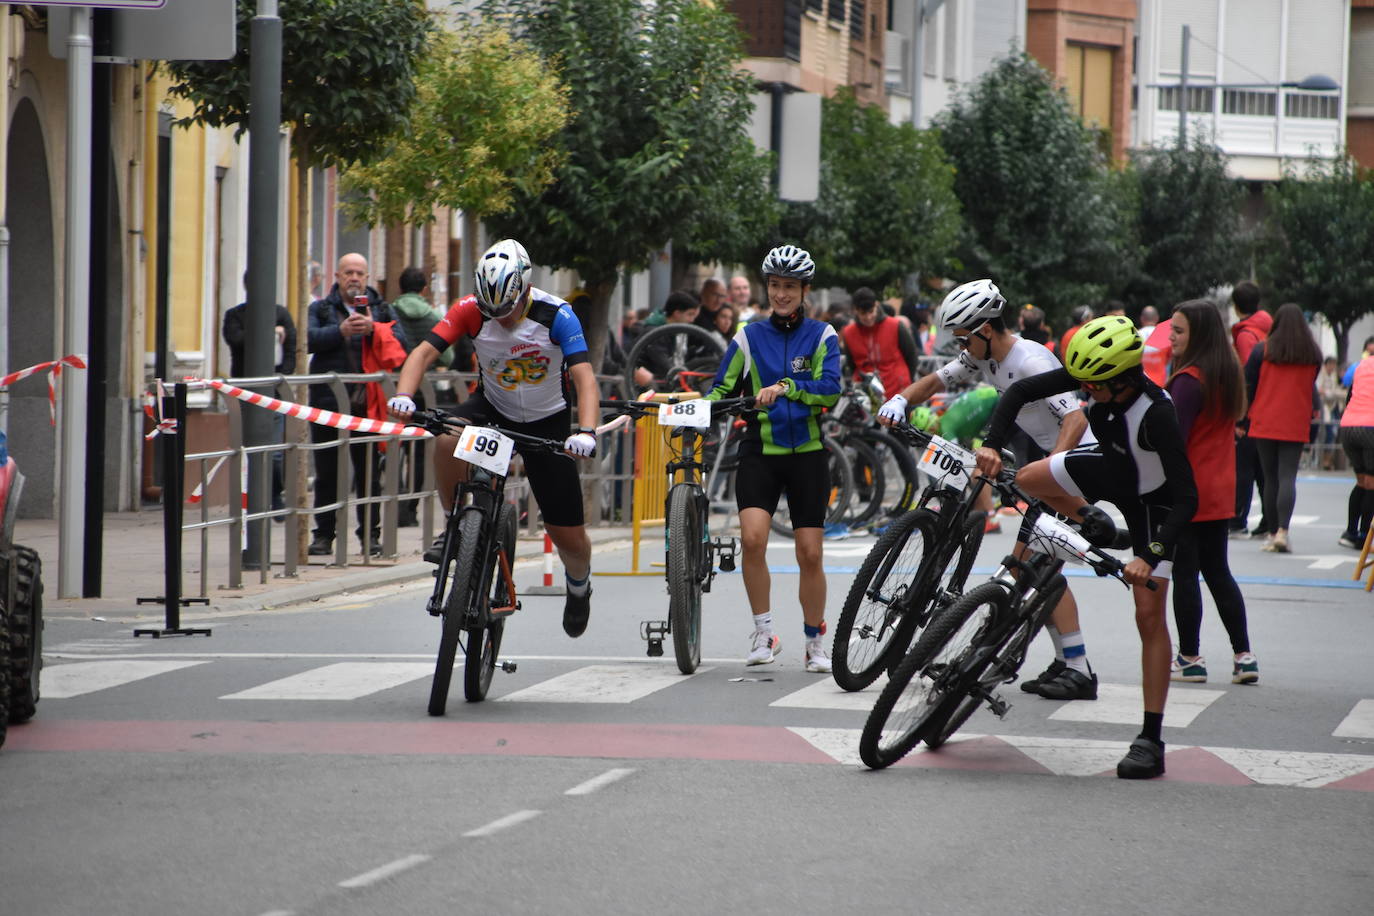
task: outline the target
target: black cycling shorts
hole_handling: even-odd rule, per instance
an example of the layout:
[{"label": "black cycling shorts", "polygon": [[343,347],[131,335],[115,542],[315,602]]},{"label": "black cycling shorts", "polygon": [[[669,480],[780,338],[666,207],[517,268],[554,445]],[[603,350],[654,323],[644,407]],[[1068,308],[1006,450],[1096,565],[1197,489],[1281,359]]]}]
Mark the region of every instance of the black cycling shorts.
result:
[{"label": "black cycling shorts", "polygon": [[1345,452],[1349,459],[1352,470],[1357,474],[1366,475],[1374,474],[1374,427],[1347,426],[1340,428],[1339,439]]},{"label": "black cycling shorts", "polygon": [[[517,441],[515,451],[521,455],[531,490],[547,525],[574,527],[584,525],[584,511],[578,470],[576,460],[564,453],[552,453],[536,449],[524,450]],[[570,435],[571,414],[568,408],[533,422],[516,422],[503,417],[478,391],[452,409],[451,413],[475,423],[542,438],[564,440]]]},{"label": "black cycling shorts", "polygon": [[[1051,469],[1055,478],[1067,492],[1080,496],[1090,503],[1105,501],[1114,504],[1125,519],[1131,539],[1134,556],[1142,558],[1153,557],[1148,545],[1160,541],[1160,533],[1172,509],[1170,492],[1166,486],[1146,494],[1138,494],[1122,486],[1123,478],[1119,471],[1112,468],[1103,453],[1095,446],[1077,448],[1050,456]],[[1166,580],[1170,578],[1174,551],[1171,545],[1155,568],[1152,575]]]},{"label": "black cycling shorts", "polygon": [[775,513],[782,494],[787,496],[793,529],[823,527],[830,493],[829,455],[823,448],[808,452],[769,455],[741,450],[735,480],[737,508],[762,508],[771,515]]}]

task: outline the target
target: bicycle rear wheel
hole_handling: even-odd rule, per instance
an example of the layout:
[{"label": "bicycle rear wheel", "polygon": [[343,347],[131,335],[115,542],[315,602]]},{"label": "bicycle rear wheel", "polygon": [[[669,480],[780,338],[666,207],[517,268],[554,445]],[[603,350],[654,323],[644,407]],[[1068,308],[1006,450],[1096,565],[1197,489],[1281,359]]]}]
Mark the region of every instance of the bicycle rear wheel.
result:
[{"label": "bicycle rear wheel", "polygon": [[990,624],[1006,612],[1009,598],[1004,584],[989,582],[972,589],[929,623],[910,653],[902,660],[879,696],[865,724],[860,740],[860,757],[867,766],[876,770],[897,762],[938,725],[943,724],[976,685],[987,659],[974,660],[974,650],[981,648]]},{"label": "bicycle rear wheel", "polygon": [[910,598],[919,572],[933,542],[936,518],[925,509],[907,513],[890,525],[867,555],[850,588],[837,623],[832,653],[834,679],[841,689],[858,692],[870,685],[887,665],[889,658],[907,648],[894,639],[911,605]]},{"label": "bicycle rear wheel", "polygon": [[882,460],[874,448],[857,435],[849,434],[842,441],[850,462],[853,479],[853,494],[846,512],[841,520],[852,527],[863,527],[881,511],[886,495],[886,479]]},{"label": "bicycle rear wheel", "polygon": [[[482,626],[466,628],[466,661],[464,671],[464,687],[465,699],[471,702],[483,700],[489,688],[495,668],[504,626],[504,618],[492,618],[488,615],[482,615],[488,621]],[[488,595],[489,607],[505,604],[509,599],[510,590],[499,561],[499,552],[504,552],[508,566],[514,562],[516,523],[514,507],[503,503],[498,512],[493,530],[495,535],[494,549],[490,553],[491,572],[484,578],[492,583]],[[476,520],[480,526],[481,517],[474,512]]]},{"label": "bicycle rear wheel", "polygon": [[862,429],[858,434],[877,452],[885,471],[886,491],[892,498],[885,501],[889,516],[897,516],[915,507],[920,493],[918,472],[910,448],[887,431],[877,428]]},{"label": "bicycle rear wheel", "polygon": [[699,577],[702,561],[704,522],[701,516],[694,485],[678,484],[669,493],[667,518],[669,546],[667,560],[667,574],[669,597],[669,622],[678,668],[684,674],[693,674],[700,663],[701,599],[701,582]]},{"label": "bicycle rear wheel", "polygon": [[456,522],[451,520],[448,541],[449,553],[439,567],[439,575],[452,574],[441,616],[442,625],[439,649],[428,708],[429,715],[440,716],[445,714],[448,695],[457,652],[469,609],[478,586],[477,553],[481,522],[480,511],[463,508]]},{"label": "bicycle rear wheel", "polygon": [[[627,396],[633,396],[646,389],[662,392],[676,392],[695,391],[702,395],[709,391],[724,352],[720,344],[705,329],[693,324],[673,323],[653,328],[637,339],[627,355],[623,377]],[[642,384],[635,377],[639,369],[646,369],[655,377],[651,383]]]}]

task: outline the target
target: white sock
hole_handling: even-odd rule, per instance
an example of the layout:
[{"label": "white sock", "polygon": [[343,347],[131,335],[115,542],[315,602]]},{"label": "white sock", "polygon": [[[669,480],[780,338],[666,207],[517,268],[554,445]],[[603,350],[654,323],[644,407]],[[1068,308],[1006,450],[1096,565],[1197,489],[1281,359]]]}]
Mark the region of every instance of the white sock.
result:
[{"label": "white sock", "polygon": [[765,612],[762,614],[755,614],[753,617],[756,632],[772,632],[771,619],[771,612]]},{"label": "white sock", "polygon": [[1046,624],[1045,629],[1046,633],[1050,636],[1054,649],[1056,659],[1062,662],[1066,660],[1065,659],[1062,637],[1058,629],[1051,624]]},{"label": "white sock", "polygon": [[1091,674],[1091,669],[1088,663],[1083,637],[1080,630],[1069,633],[1061,634],[1065,663],[1071,668],[1086,676]]}]

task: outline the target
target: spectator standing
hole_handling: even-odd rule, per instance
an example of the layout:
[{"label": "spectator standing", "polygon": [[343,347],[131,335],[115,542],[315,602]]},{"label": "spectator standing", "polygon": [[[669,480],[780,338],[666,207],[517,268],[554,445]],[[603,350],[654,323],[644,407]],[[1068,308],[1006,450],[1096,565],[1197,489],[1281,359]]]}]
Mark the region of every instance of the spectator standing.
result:
[{"label": "spectator standing", "polygon": [[[404,330],[392,326],[396,316],[378,292],[368,285],[369,271],[365,256],[350,252],[339,259],[335,282],[326,297],[311,303],[309,308],[308,345],[311,374],[364,372],[364,349],[375,346],[379,326],[387,325],[381,333],[405,347]],[[330,384],[310,385],[310,406],[366,417],[368,392],[366,384],[348,384],[349,402],[339,405]],[[333,504],[338,498],[338,458],[332,448],[315,449],[315,503],[317,507]],[[363,495],[365,483],[364,462],[371,461],[373,487],[380,479],[380,455],[374,445],[352,444],[349,449],[356,493]],[[336,512],[331,509],[316,512],[314,535],[307,553],[318,556],[330,555],[336,532]],[[358,536],[363,541],[365,532],[370,534],[371,554],[380,555],[378,516],[375,506],[357,508]],[[311,438],[316,445],[337,442],[339,430],[312,423]]]},{"label": "spectator standing", "polygon": [[[1273,324],[1271,315],[1260,308],[1260,289],[1254,282],[1242,281],[1233,288],[1231,299],[1237,320],[1231,327],[1233,343],[1240,365],[1247,366],[1251,351],[1266,339]],[[1236,445],[1237,488],[1234,517],[1230,527],[1231,534],[1242,536],[1246,534],[1253,490],[1260,489],[1262,505],[1264,481],[1254,443],[1249,437],[1238,437]],[[1250,533],[1250,537],[1261,538],[1267,536],[1271,529],[1271,520],[1262,514],[1260,524]]]},{"label": "spectator standing", "polygon": [[919,354],[914,337],[904,323],[888,314],[878,306],[874,292],[870,288],[862,287],[855,291],[851,299],[855,320],[842,328],[841,334],[846,351],[851,361],[856,380],[861,374],[877,374],[885,393],[894,394],[903,391],[911,382],[916,373]]},{"label": "spectator standing", "polygon": [[734,275],[729,282],[729,302],[733,306],[738,322],[743,323],[753,318],[752,287],[748,278],[743,275]]},{"label": "spectator standing", "polygon": [[1273,523],[1273,533],[1262,549],[1271,552],[1290,552],[1288,529],[1295,503],[1297,470],[1303,447],[1308,442],[1314,413],[1315,381],[1321,362],[1321,352],[1307,325],[1300,306],[1288,302],[1277,309],[1268,339],[1252,348],[1244,373],[1250,401],[1247,436],[1254,440],[1265,483],[1261,490],[1265,516]]},{"label": "spectator standing", "polygon": [[728,345],[739,327],[735,307],[728,303],[721,306],[716,313],[715,326],[710,332],[721,346],[723,351]]},{"label": "spectator standing", "polygon": [[1348,366],[1342,375],[1341,380],[1341,384],[1348,390],[1351,386],[1353,377],[1359,363],[1371,355],[1374,355],[1374,337],[1369,337],[1364,342],[1362,350],[1357,359]]},{"label": "spectator standing", "polygon": [[1322,369],[1318,376],[1318,394],[1321,400],[1321,429],[1319,438],[1321,457],[1321,466],[1323,470],[1333,470],[1335,456],[1333,448],[1336,442],[1343,406],[1348,395],[1347,387],[1342,384],[1337,359],[1333,356],[1328,356],[1324,359]]},{"label": "spectator standing", "polygon": [[728,301],[726,296],[724,284],[718,278],[712,277],[706,279],[703,283],[698,298],[700,307],[694,322],[707,331],[714,330],[716,313],[721,306]]},{"label": "spectator standing", "polygon": [[1168,385],[1198,490],[1198,508],[1178,539],[1173,572],[1173,607],[1179,645],[1171,666],[1171,680],[1205,683],[1207,674],[1200,648],[1202,605],[1199,572],[1206,583],[1231,642],[1233,654],[1232,683],[1251,684],[1258,681],[1258,666],[1250,646],[1244,598],[1230,570],[1228,559],[1228,525],[1233,514],[1235,465],[1234,427],[1245,411],[1245,391],[1241,371],[1217,308],[1208,300],[1192,300],[1177,305],[1171,318],[1170,341],[1174,369]]},{"label": "spectator standing", "polygon": [[1021,337],[1044,346],[1051,345],[1050,335],[1044,326],[1045,312],[1041,309],[1029,303],[1022,307],[1019,317],[1020,333]]},{"label": "spectator standing", "polygon": [[[230,375],[235,378],[245,377],[245,352],[247,305],[244,301],[227,310],[223,318],[222,333],[230,352]],[[287,376],[295,373],[296,359],[297,331],[289,310],[278,303],[275,307],[275,358],[274,372]],[[272,453],[271,507],[275,510],[284,508],[283,496],[284,478],[284,452],[279,450]],[[272,412],[274,443],[285,442],[285,418],[283,414]],[[243,281],[247,285],[248,275],[245,270]]]},{"label": "spectator standing", "polygon": [[[663,380],[674,365],[683,366],[695,355],[699,343],[688,342],[685,335],[677,334],[672,341],[653,341],[646,345],[643,354],[643,362],[638,365],[635,371],[636,384],[646,387],[653,385],[656,379]],[[665,317],[665,324],[695,324],[700,310],[699,302],[690,291],[675,291],[666,298],[662,312]],[[681,348],[682,352],[674,352],[673,347]]]},{"label": "spectator standing", "polygon": [[[401,272],[398,283],[402,294],[391,304],[407,343],[407,352],[426,337],[444,314],[423,295],[428,284],[423,270],[414,266],[408,266]],[[399,443],[404,463],[401,476],[402,493],[423,490],[425,473],[421,442],[415,441]],[[398,515],[398,526],[411,527],[418,523],[418,503],[412,499],[401,503]],[[455,348],[449,347],[439,357],[435,367],[442,369],[452,368]],[[421,409],[425,406],[423,396],[417,391],[416,402]]]},{"label": "spectator standing", "polygon": [[1354,549],[1361,549],[1374,516],[1374,360],[1364,359],[1357,364],[1349,391],[1349,398],[1340,419],[1340,441],[1356,476],[1356,483],[1349,496],[1347,527],[1338,540],[1340,545]]}]

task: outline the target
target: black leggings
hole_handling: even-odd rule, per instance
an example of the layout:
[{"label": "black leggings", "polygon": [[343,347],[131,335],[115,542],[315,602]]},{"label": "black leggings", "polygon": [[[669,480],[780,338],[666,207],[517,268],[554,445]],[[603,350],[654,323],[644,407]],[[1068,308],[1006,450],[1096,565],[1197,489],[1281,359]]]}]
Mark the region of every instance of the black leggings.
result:
[{"label": "black leggings", "polygon": [[1262,494],[1264,518],[1268,520],[1272,530],[1288,529],[1296,502],[1296,479],[1299,463],[1305,443],[1266,439],[1256,439],[1255,443],[1264,479]]},{"label": "black leggings", "polygon": [[1199,571],[1205,580],[1229,637],[1234,654],[1250,650],[1244,599],[1230,570],[1227,556],[1229,519],[1193,522],[1186,526],[1177,544],[1173,570],[1173,606],[1179,644],[1179,653],[1186,656],[1200,655],[1200,632],[1202,617],[1202,604]]}]

